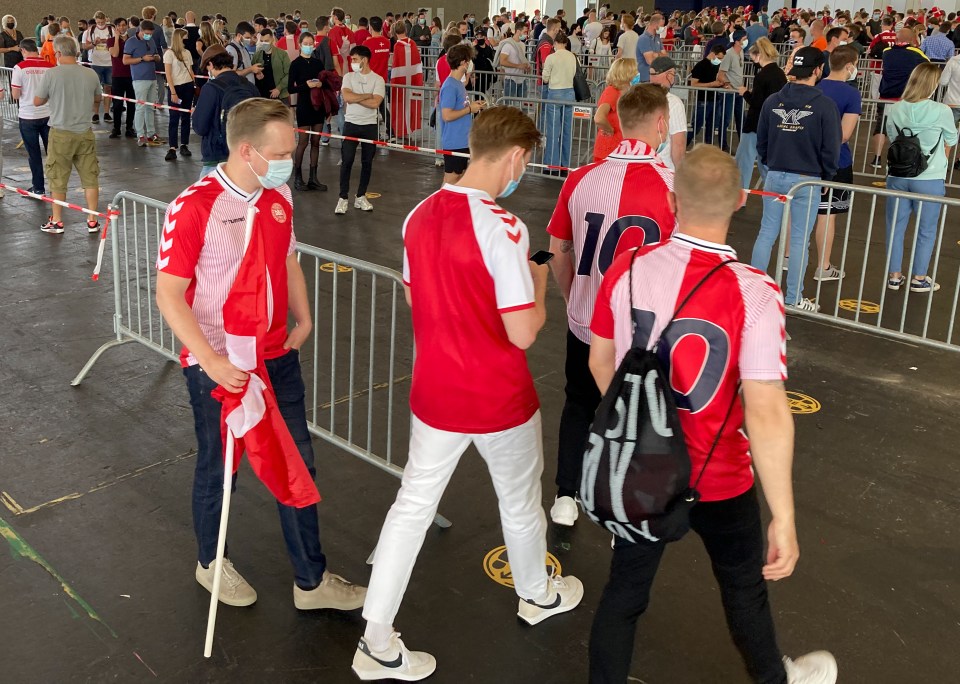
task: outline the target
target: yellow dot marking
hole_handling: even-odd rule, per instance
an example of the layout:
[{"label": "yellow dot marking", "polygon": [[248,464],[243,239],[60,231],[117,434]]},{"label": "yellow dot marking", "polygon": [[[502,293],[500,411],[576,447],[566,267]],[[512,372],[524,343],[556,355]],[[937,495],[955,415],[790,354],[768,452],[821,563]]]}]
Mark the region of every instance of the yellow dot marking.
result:
[{"label": "yellow dot marking", "polygon": [[[483,568],[488,577],[502,586],[513,588],[514,584],[505,546],[499,546],[487,553],[483,560]],[[552,554],[548,552],[546,558],[547,575],[560,575],[562,570],[559,560]]]},{"label": "yellow dot marking", "polygon": [[319,270],[329,273],[333,273],[335,268],[340,273],[344,273],[352,271],[353,268],[329,262],[321,265]]},{"label": "yellow dot marking", "polygon": [[876,303],[864,300],[848,299],[839,300],[839,307],[842,309],[853,312],[858,312],[865,314],[877,314],[880,310],[880,306]]},{"label": "yellow dot marking", "polygon": [[794,414],[806,415],[815,413],[820,411],[822,407],[821,403],[812,397],[795,391],[787,391],[790,411]]}]

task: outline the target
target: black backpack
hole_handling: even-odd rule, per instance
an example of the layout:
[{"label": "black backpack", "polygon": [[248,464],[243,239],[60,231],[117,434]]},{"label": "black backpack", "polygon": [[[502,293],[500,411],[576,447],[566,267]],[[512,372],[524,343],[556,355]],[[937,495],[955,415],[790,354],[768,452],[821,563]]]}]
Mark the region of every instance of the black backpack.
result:
[{"label": "black backpack", "polygon": [[[690,529],[689,512],[699,499],[698,485],[727,423],[737,397],[736,393],[694,485],[690,486],[691,465],[668,375],[657,353],[657,347],[681,311],[697,291],[712,275],[731,262],[723,261],[708,272],[683,300],[651,349],[634,347],[626,354],[598,408],[591,428],[585,453],[580,490],[581,505],[589,518],[610,532],[630,542],[678,541]],[[632,274],[636,251],[631,260],[629,275],[632,312]]]},{"label": "black backpack", "polygon": [[939,145],[942,138],[942,132],[929,154],[924,154],[918,136],[913,133],[912,129],[906,127],[901,129],[894,125],[897,132],[897,136],[890,145],[887,155],[888,175],[901,178],[915,178],[927,169],[929,160]]},{"label": "black backpack", "polygon": [[253,85],[244,77],[239,77],[238,81],[233,79],[228,83],[218,78],[209,80],[207,86],[213,86],[222,91],[218,121],[218,129],[217,134],[223,149],[227,149],[226,132],[226,122],[229,111],[238,103],[251,98],[259,97],[259,93]]}]

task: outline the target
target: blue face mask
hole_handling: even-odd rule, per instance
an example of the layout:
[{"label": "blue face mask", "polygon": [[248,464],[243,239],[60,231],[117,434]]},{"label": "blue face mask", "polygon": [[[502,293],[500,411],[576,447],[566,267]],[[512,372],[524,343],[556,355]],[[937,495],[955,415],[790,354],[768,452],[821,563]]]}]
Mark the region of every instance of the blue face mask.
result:
[{"label": "blue face mask", "polygon": [[301,50],[302,54],[306,57],[310,57],[313,53],[314,49],[314,46],[302,45]]},{"label": "blue face mask", "polygon": [[255,175],[262,186],[266,189],[275,189],[285,184],[290,177],[295,164],[292,159],[276,160],[267,160],[254,148],[258,155],[267,162],[268,166],[267,173],[263,176],[257,175],[248,161],[248,165]]},{"label": "blue face mask", "polygon": [[637,85],[641,83],[640,75],[636,74],[630,81],[630,85],[633,86]]},{"label": "blue face mask", "polygon": [[512,179],[508,182],[507,186],[504,189],[498,196],[498,198],[505,198],[510,196],[517,189],[522,178],[525,172],[525,166],[521,171],[520,175],[516,180]]},{"label": "blue face mask", "polygon": [[152,38],[152,34],[150,33],[144,33],[143,35],[143,39],[146,41],[150,41]]}]

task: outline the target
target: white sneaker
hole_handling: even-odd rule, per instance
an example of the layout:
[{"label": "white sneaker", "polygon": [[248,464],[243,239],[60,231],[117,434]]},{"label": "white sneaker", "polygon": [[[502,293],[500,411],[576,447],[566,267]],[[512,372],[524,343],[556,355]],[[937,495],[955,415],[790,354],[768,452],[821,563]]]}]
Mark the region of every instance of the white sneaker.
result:
[{"label": "white sneaker", "polygon": [[800,311],[811,312],[815,313],[820,310],[820,306],[816,303],[808,298],[805,298],[796,304],[792,305],[787,305],[785,308]]},{"label": "white sneaker", "polygon": [[[250,584],[240,575],[228,558],[224,558],[219,591],[219,601],[229,606],[249,606],[256,602],[257,594]],[[211,562],[208,568],[204,568],[198,561],[195,576],[200,585],[212,593],[215,573],[215,562]]]},{"label": "white sneaker", "polygon": [[845,272],[841,271],[833,265],[829,265],[824,269],[816,269],[814,277],[815,280],[824,282],[827,281],[836,281],[845,277]]},{"label": "white sneaker", "polygon": [[342,198],[338,200],[335,210],[335,214],[340,215],[346,214],[348,209],[349,203],[347,199],[342,199]]},{"label": "white sneaker", "polygon": [[530,625],[535,625],[552,616],[572,610],[579,604],[583,596],[583,586],[580,580],[573,576],[563,577],[556,575],[549,579],[549,593],[545,604],[538,604],[532,600],[520,599],[519,603],[518,616]]},{"label": "white sneaker", "polygon": [[573,526],[578,517],[578,507],[574,498],[567,496],[557,496],[550,512],[551,519],[555,524],[567,526]]},{"label": "white sneaker", "polygon": [[368,212],[373,211],[373,206],[365,196],[359,196],[355,198],[354,207],[357,209]]},{"label": "white sneaker", "polygon": [[838,668],[834,656],[830,653],[822,650],[809,653],[793,660],[785,656],[783,660],[786,671],[788,684],[834,684],[838,676]]},{"label": "white sneaker", "polygon": [[390,648],[385,652],[376,654],[372,653],[364,638],[360,639],[353,661],[352,669],[361,680],[366,681],[389,679],[404,681],[419,681],[433,674],[436,668],[436,659],[426,652],[409,651],[402,642],[399,633],[395,632],[390,636]]},{"label": "white sneaker", "polygon": [[295,607],[300,610],[332,609],[346,611],[357,609],[363,606],[367,591],[366,587],[355,585],[338,575],[325,571],[320,585],[312,590],[306,590],[294,585],[293,593]]}]

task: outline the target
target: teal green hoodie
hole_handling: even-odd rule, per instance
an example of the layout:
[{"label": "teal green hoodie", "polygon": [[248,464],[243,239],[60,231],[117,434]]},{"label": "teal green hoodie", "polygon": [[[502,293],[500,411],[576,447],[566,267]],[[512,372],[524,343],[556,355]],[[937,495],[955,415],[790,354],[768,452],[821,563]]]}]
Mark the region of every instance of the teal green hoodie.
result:
[{"label": "teal green hoodie", "polygon": [[[917,180],[945,180],[948,169],[948,162],[944,146],[955,146],[958,140],[958,131],[950,108],[943,104],[930,100],[913,103],[902,100],[886,107],[887,120],[886,125],[886,134],[891,141],[897,137],[897,129],[910,128],[918,138],[924,154],[929,155],[927,169],[915,178]],[[940,142],[936,142],[941,135]]]}]

